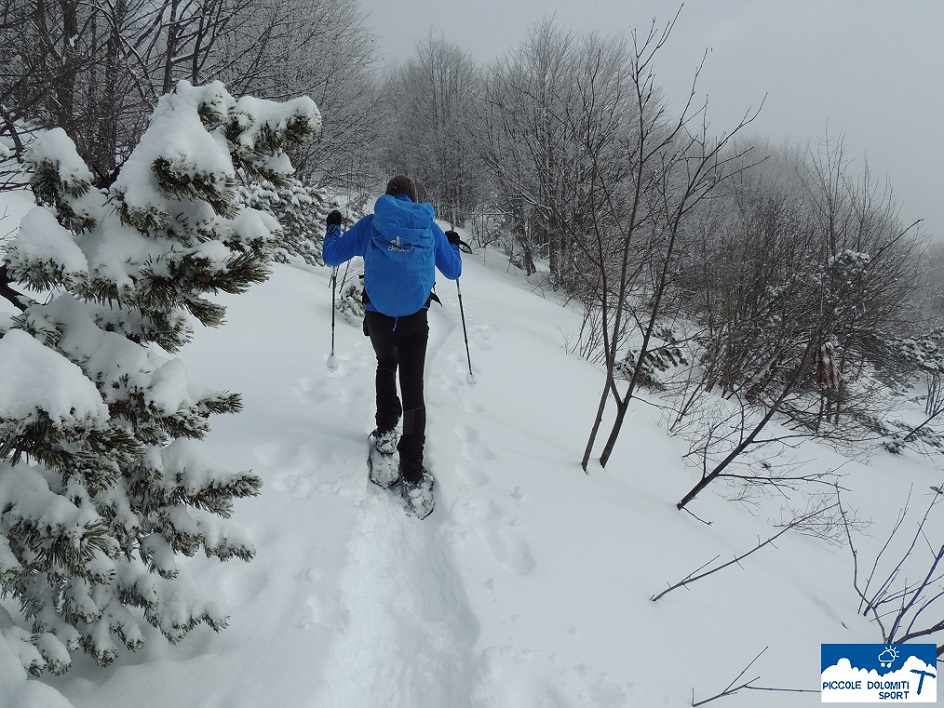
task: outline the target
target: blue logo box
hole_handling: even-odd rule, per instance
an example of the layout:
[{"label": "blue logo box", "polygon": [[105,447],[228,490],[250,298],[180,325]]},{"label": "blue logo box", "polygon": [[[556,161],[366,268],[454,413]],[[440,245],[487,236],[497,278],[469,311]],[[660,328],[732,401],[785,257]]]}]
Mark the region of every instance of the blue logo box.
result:
[{"label": "blue logo box", "polygon": [[821,702],[870,703],[937,703],[937,648],[935,644],[822,644],[821,649]]}]

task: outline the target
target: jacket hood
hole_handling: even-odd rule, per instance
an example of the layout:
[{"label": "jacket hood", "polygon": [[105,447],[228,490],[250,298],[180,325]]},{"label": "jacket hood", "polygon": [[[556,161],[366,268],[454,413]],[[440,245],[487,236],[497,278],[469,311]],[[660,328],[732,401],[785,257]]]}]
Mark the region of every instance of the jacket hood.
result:
[{"label": "jacket hood", "polygon": [[393,196],[389,195],[383,195],[375,202],[373,225],[385,238],[392,240],[399,235],[406,235],[417,232],[425,232],[432,224],[435,214],[432,205],[426,202],[415,203],[404,195]]}]

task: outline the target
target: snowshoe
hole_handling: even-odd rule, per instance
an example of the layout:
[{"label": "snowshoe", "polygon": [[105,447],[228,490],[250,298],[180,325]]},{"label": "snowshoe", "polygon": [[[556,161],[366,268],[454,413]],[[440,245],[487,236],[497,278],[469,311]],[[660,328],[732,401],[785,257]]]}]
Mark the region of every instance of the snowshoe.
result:
[{"label": "snowshoe", "polygon": [[404,508],[407,513],[418,518],[423,519],[430,515],[433,510],[435,503],[433,492],[434,481],[432,475],[427,469],[423,468],[422,475],[418,481],[412,482],[401,478],[401,496]]},{"label": "snowshoe", "polygon": [[373,444],[380,453],[385,454],[392,454],[396,452],[399,439],[399,434],[395,428],[392,428],[384,430],[376,429],[370,434],[370,438]]},{"label": "snowshoe", "polygon": [[385,489],[393,487],[400,481],[399,468],[399,455],[394,444],[392,452],[388,453],[382,451],[373,432],[369,437],[369,449],[368,460],[369,478],[372,483]]}]

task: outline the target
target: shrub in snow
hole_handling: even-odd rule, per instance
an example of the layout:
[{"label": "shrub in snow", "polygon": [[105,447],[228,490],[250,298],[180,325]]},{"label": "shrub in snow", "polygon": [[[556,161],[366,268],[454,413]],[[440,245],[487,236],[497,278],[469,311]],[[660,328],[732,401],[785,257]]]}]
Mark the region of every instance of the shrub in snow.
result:
[{"label": "shrub in snow", "polygon": [[[655,334],[643,359],[642,365],[639,369],[638,384],[651,389],[658,390],[664,387],[663,378],[672,370],[687,365],[687,360],[674,333],[669,328],[661,328]],[[617,362],[614,367],[614,373],[617,377],[628,381],[631,380],[637,367],[639,352],[638,348],[631,347],[625,357]]]},{"label": "shrub in snow", "polygon": [[344,320],[351,324],[358,324],[362,322],[365,316],[364,291],[361,281],[357,280],[355,283],[350,281],[341,284],[335,307]]},{"label": "shrub in snow", "polygon": [[262,483],[255,474],[218,470],[200,456],[190,442],[206,435],[209,415],[238,411],[239,395],[197,389],[187,381],[183,365],[173,354],[192,337],[192,321],[218,326],[226,311],[205,296],[217,292],[237,293],[268,277],[267,264],[279,242],[280,226],[271,214],[242,205],[235,190],[239,180],[286,185],[293,170],[282,148],[315,136],[321,117],[309,98],[280,103],[230,97],[220,82],[197,88],[182,81],[172,94],[161,97],[147,130],[108,191],[91,188],[92,175],[63,131],[57,129],[39,138],[28,154],[38,206],[26,216],[6,255],[9,277],[41,295],[13,318],[0,319],[0,590],[17,601],[30,630],[7,626],[1,634],[31,672],[68,670],[75,650],[82,648],[104,666],[113,660],[122,645],[133,650],[143,644],[145,620],[174,643],[203,622],[217,631],[227,623],[221,606],[190,588],[175,561],[180,554],[251,560],[255,549],[230,519],[235,499],[257,494]]}]

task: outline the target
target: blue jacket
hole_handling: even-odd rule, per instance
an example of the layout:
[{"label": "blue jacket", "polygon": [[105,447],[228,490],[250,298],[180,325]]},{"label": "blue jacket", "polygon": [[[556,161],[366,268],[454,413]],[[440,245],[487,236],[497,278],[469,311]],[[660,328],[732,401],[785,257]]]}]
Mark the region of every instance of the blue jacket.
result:
[{"label": "blue jacket", "polygon": [[330,266],[337,266],[356,256],[364,257],[364,283],[369,301],[366,308],[394,317],[410,315],[427,306],[430,293],[435,281],[435,268],[449,279],[457,279],[461,274],[461,259],[458,246],[450,243],[441,229],[434,221],[435,213],[431,203],[415,203],[405,195],[383,195],[375,203],[374,214],[363,217],[342,235],[339,226],[333,225],[326,232],[323,248],[323,261]]}]

